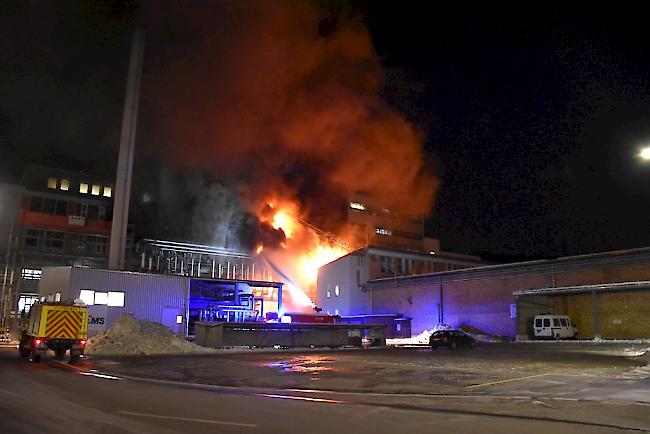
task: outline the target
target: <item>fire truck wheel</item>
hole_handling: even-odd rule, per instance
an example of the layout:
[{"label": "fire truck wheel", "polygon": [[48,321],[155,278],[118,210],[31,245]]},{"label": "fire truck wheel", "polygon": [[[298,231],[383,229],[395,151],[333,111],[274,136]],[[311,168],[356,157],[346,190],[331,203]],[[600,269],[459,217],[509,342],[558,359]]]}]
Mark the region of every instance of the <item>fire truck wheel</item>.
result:
[{"label": "fire truck wheel", "polygon": [[57,349],[55,353],[55,359],[58,360],[63,360],[65,357],[66,350],[64,349]]},{"label": "fire truck wheel", "polygon": [[39,354],[31,354],[30,360],[35,363],[39,363],[41,360],[41,355]]}]

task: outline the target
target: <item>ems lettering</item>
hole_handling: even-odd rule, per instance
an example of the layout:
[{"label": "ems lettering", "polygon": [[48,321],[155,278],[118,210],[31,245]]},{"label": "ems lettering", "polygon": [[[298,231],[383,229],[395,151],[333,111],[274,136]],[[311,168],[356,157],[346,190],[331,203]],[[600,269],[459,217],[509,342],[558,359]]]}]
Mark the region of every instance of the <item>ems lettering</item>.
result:
[{"label": "ems lettering", "polygon": [[105,322],[105,318],[103,317],[90,317],[89,319],[89,323],[93,325],[103,325]]}]

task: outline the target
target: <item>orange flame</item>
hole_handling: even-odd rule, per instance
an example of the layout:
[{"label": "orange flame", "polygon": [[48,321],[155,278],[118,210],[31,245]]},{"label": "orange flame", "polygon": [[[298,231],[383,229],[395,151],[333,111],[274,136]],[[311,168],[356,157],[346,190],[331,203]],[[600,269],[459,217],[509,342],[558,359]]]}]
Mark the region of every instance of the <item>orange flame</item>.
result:
[{"label": "orange flame", "polygon": [[274,214],[272,222],[272,226],[276,229],[282,229],[284,232],[287,238],[291,238],[295,232],[297,224],[298,224],[296,220],[284,210],[279,210]]},{"label": "orange flame", "polygon": [[[295,202],[274,199],[266,201],[265,214],[260,216],[261,220],[269,223],[276,229],[282,229],[287,237],[286,241],[281,244],[282,249],[272,253],[278,266],[300,285],[305,292],[311,293],[315,290],[318,272],[318,268],[348,253],[345,248],[327,240],[322,239],[314,230],[300,221],[298,213],[299,208]],[[261,252],[264,246],[260,245],[257,250]],[[269,207],[273,212],[268,212]]]},{"label": "orange flame", "polygon": [[346,250],[341,247],[333,245],[321,244],[320,243],[314,248],[304,253],[300,256],[299,263],[301,278],[315,286],[317,280],[318,268],[348,253]]}]

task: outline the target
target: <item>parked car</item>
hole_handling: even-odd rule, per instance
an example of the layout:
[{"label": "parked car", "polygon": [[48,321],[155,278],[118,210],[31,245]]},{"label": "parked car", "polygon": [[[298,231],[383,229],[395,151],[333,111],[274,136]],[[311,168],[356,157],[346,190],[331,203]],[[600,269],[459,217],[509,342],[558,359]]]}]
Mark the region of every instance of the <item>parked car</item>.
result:
[{"label": "parked car", "polygon": [[439,330],[435,332],[430,336],[429,343],[432,349],[436,349],[438,347],[445,346],[451,349],[454,349],[460,346],[466,346],[472,348],[475,346],[475,339],[468,334],[460,330],[453,330]]},{"label": "parked car", "polygon": [[537,338],[559,339],[564,338],[573,338],[577,337],[577,330],[567,315],[555,315],[548,314],[544,315],[536,315],[534,318],[534,336]]}]

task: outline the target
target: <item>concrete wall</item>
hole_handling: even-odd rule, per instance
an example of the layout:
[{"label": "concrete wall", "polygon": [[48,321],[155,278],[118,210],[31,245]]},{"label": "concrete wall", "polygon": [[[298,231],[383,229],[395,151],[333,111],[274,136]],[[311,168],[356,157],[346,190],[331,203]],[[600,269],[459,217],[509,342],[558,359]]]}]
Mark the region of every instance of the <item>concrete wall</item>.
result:
[{"label": "concrete wall", "polygon": [[[367,258],[354,255],[349,255],[324,266],[319,269],[317,285],[316,305],[323,309],[323,313],[335,314],[338,310],[338,315],[354,315],[368,312],[370,304],[369,295],[358,283],[365,282],[364,278],[367,274]],[[334,292],[337,285],[339,289],[339,296]],[[359,271],[360,282],[357,282],[357,271]],[[330,297],[326,297],[329,290]]]}]

